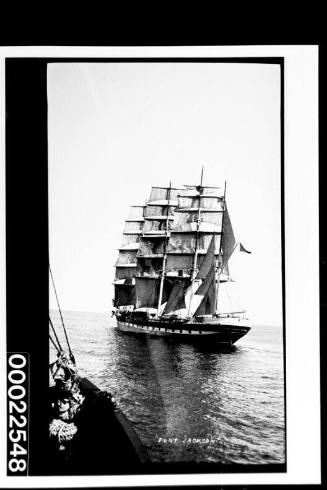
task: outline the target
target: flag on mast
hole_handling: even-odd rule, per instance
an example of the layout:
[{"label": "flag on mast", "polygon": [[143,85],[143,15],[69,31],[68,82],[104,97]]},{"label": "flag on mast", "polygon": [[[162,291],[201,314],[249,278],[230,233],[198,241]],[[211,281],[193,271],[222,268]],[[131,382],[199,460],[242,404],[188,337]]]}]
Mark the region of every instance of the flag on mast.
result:
[{"label": "flag on mast", "polygon": [[242,243],[239,242],[240,250],[239,248],[240,252],[244,252],[248,254],[251,254],[252,252],[247,250],[242,244]]}]

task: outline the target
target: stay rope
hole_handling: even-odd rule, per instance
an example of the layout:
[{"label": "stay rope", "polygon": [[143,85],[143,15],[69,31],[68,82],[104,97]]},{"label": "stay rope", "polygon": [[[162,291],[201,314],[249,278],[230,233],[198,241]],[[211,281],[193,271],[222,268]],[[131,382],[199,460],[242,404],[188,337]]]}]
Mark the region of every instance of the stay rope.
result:
[{"label": "stay rope", "polygon": [[[59,348],[59,351],[62,351],[63,350],[61,346],[60,342],[54,327],[50,317],[49,318],[49,322],[53,332]],[[50,336],[50,333],[49,334]]]},{"label": "stay rope", "polygon": [[[74,360],[74,358],[69,342],[67,332],[65,327],[63,318],[61,310],[57,293],[53,276],[50,265],[49,263],[49,270],[52,282],[53,287],[55,294],[58,308],[60,315],[63,328],[67,344],[69,351],[69,353],[73,360]],[[50,319],[51,324],[52,326],[52,323]]]},{"label": "stay rope", "polygon": [[61,348],[60,350],[54,341],[49,331],[49,338],[53,345],[59,354],[61,352]]}]

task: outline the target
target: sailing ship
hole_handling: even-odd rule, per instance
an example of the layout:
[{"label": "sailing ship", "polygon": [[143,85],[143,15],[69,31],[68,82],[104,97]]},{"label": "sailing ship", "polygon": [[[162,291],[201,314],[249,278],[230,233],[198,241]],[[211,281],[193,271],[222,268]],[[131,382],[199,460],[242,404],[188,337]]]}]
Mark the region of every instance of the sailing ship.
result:
[{"label": "sailing ship", "polygon": [[200,185],[191,185],[160,187],[152,187],[149,199],[144,206],[131,206],[129,215],[125,222],[123,240],[115,267],[113,313],[116,317],[118,330],[129,332],[135,332],[161,336],[168,336],[180,339],[207,340],[230,347],[251,329],[244,309],[227,304],[235,282],[230,274],[229,267],[231,257],[238,252],[250,253],[241,243],[236,241],[228,211],[226,200],[226,184],[222,187],[202,186],[203,168]]}]

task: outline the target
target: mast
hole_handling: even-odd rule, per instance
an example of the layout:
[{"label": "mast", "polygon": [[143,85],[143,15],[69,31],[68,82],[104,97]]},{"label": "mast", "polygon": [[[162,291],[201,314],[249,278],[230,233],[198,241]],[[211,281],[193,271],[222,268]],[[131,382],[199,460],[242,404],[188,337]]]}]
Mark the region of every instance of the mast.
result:
[{"label": "mast", "polygon": [[218,300],[219,282],[220,274],[223,270],[222,265],[222,259],[221,257],[224,229],[225,211],[226,207],[225,203],[226,199],[226,180],[225,182],[224,190],[223,207],[223,212],[222,223],[221,234],[219,250],[219,254],[217,258],[216,257],[215,272],[215,309],[214,309],[216,316],[218,313]]},{"label": "mast", "polygon": [[162,301],[163,289],[165,275],[166,271],[167,251],[167,241],[169,230],[169,208],[170,202],[171,186],[171,182],[170,180],[169,188],[167,192],[167,197],[168,205],[167,210],[166,225],[166,229],[164,245],[164,251],[162,269],[160,283],[159,297],[158,301],[157,312],[157,318],[159,315]]},{"label": "mast", "polygon": [[193,286],[195,279],[197,275],[197,266],[199,238],[199,234],[201,218],[201,197],[203,190],[202,183],[203,185],[203,166],[202,164],[201,175],[200,184],[198,192],[199,192],[198,212],[197,219],[196,236],[195,245],[195,249],[191,279],[191,296],[190,298],[188,314],[190,315],[190,311],[194,295]]},{"label": "mast", "polygon": [[196,276],[197,270],[198,247],[199,240],[199,236],[201,212],[201,196],[203,188],[202,189],[203,179],[203,167],[202,165],[201,176],[201,177],[199,189],[199,197],[198,210],[197,223],[196,236],[195,249],[193,265],[192,276],[191,281],[192,279],[192,284]]},{"label": "mast", "polygon": [[[174,219],[174,208],[178,205],[177,196],[179,192],[183,188],[170,186],[163,187],[152,187],[151,192],[144,211],[144,225],[140,239],[140,244],[136,256],[137,264],[138,268],[135,277],[135,308],[150,308],[155,309],[157,316],[160,311],[162,303],[166,301],[166,297],[170,294],[173,280],[167,278],[167,274],[169,270],[169,244],[171,223]],[[160,300],[159,302],[159,294],[161,289]],[[164,273],[164,279],[162,279],[162,273]]]}]

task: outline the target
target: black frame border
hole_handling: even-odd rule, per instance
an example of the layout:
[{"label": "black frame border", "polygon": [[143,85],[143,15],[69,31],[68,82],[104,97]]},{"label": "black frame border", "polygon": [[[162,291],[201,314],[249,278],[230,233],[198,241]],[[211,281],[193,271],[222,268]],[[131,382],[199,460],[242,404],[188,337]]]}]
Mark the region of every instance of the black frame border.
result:
[{"label": "black frame border", "polygon": [[[102,58],[73,57],[69,58],[6,58],[6,210],[7,350],[13,352],[30,351],[30,390],[31,394],[30,411],[30,424],[33,437],[30,441],[30,475],[48,475],[44,446],[48,437],[48,427],[46,413],[40,400],[40,393],[45,401],[48,388],[48,299],[49,295],[48,276],[48,202],[47,65],[54,63],[241,63],[280,64],[281,128],[281,216],[282,269],[284,368],[285,460],[285,464],[249,465],[224,465],[205,463],[194,464],[152,463],[143,467],[139,474],[221,473],[254,473],[287,472],[286,369],[285,281],[284,160],[284,57],[228,57],[224,58],[210,57],[178,57],[140,58],[136,57]],[[135,474],[117,471],[107,475]]]}]

